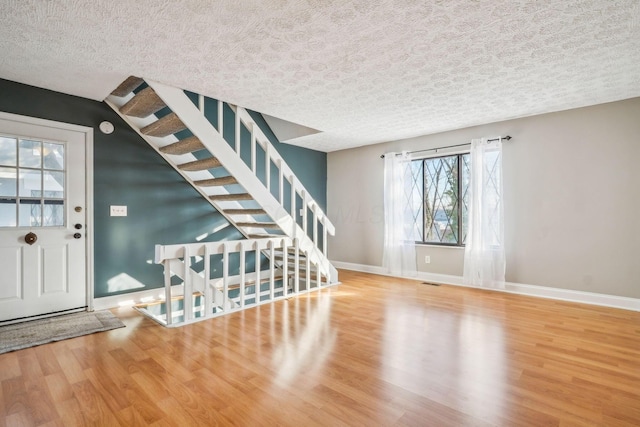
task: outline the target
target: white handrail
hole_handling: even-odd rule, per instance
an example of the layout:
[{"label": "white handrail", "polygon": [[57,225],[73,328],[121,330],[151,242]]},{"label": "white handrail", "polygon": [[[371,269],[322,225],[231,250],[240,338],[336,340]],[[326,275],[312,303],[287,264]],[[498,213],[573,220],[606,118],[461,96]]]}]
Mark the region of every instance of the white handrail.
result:
[{"label": "white handrail", "polygon": [[232,252],[240,252],[240,247],[249,248],[256,250],[267,250],[270,242],[280,242],[280,246],[283,241],[288,245],[292,245],[292,239],[288,237],[284,236],[281,238],[255,239],[250,239],[231,241],[206,242],[166,245],[155,245],[155,264],[161,264],[164,260],[184,258],[185,254],[185,249],[187,249],[190,256],[205,256],[205,247],[209,250],[209,255],[223,254],[225,246]]}]

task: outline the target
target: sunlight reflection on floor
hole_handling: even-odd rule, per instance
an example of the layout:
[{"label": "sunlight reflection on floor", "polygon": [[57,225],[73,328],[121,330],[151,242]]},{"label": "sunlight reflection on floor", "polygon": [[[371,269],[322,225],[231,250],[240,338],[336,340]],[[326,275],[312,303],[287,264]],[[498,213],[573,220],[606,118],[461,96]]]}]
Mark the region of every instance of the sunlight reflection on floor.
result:
[{"label": "sunlight reflection on floor", "polygon": [[[278,373],[276,378],[275,383],[281,386],[287,386],[303,372],[307,375],[313,375],[315,371],[322,367],[335,346],[337,334],[330,322],[331,314],[332,294],[319,292],[312,294],[314,298],[304,297],[290,300],[288,304],[284,304],[282,310],[282,341],[274,352],[272,362]],[[305,304],[310,307],[303,311],[305,318],[301,319],[297,309],[299,304]]]},{"label": "sunlight reflection on floor", "polygon": [[383,352],[383,377],[391,383],[448,406],[464,407],[466,413],[488,422],[495,422],[494,417],[498,412],[492,403],[502,401],[504,378],[506,367],[503,332],[503,326],[500,321],[471,313],[457,314],[450,311],[414,305],[387,303],[385,311],[385,318]]}]

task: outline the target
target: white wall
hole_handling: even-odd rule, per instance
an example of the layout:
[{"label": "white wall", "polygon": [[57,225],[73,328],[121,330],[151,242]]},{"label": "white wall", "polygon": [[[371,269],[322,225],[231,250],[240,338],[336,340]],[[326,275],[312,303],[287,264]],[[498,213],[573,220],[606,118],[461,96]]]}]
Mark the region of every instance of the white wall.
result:
[{"label": "white wall", "polygon": [[[383,243],[383,162],[379,155],[389,151],[412,150],[464,143],[474,138],[510,135],[514,138],[503,147],[504,186],[507,281],[511,282],[640,298],[640,98],[496,123],[421,137],[328,153],[328,214],[336,226],[336,236],[328,240],[331,260],[381,267]],[[418,246],[419,271],[462,276],[464,249]],[[424,255],[431,255],[431,264],[424,264]]]}]

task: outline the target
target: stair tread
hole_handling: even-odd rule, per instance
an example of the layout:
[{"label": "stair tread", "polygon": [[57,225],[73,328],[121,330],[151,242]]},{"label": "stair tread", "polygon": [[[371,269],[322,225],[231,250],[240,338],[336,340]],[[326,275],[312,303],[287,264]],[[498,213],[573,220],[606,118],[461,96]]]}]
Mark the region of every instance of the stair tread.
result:
[{"label": "stair tread", "polygon": [[247,237],[252,238],[258,239],[265,238],[283,238],[288,236],[281,234],[251,234]]},{"label": "stair tread", "polygon": [[197,160],[181,164],[178,165],[178,168],[185,171],[201,171],[210,169],[222,166],[220,162],[216,157],[211,157],[205,159]]},{"label": "stair tread", "polygon": [[142,78],[134,76],[130,76],[122,82],[111,94],[115,96],[122,97],[127,95],[130,93],[143,83],[144,81]]},{"label": "stair tread", "polygon": [[262,209],[228,209],[223,211],[225,214],[230,215],[265,215],[266,211]]},{"label": "stair tread", "polygon": [[201,150],[205,148],[201,141],[195,136],[191,136],[189,137],[174,143],[165,146],[160,148],[160,151],[165,154],[178,155],[189,153]]},{"label": "stair tread", "polygon": [[141,133],[149,136],[162,137],[174,134],[186,128],[185,124],[180,120],[176,114],[172,112],[169,114],[141,129]]},{"label": "stair tread", "polygon": [[119,109],[121,113],[128,116],[143,118],[155,113],[167,105],[164,102],[155,92],[151,87],[147,87],[138,93],[130,100],[126,104]]},{"label": "stair tread", "polygon": [[195,181],[194,184],[200,186],[221,186],[235,184],[237,183],[237,179],[232,176],[225,176],[227,177],[222,177]]},{"label": "stair tread", "polygon": [[241,227],[265,228],[280,228],[278,224],[277,223],[269,222],[236,222],[235,225]]},{"label": "stair tread", "polygon": [[252,196],[250,194],[244,193],[238,193],[234,194],[230,194],[214,195],[209,196],[210,199],[214,201],[225,201],[248,200],[253,200]]}]

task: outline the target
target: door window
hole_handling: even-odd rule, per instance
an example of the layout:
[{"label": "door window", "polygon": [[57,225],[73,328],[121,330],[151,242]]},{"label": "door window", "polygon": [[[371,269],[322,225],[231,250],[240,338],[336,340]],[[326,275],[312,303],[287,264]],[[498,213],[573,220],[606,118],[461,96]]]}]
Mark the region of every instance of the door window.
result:
[{"label": "door window", "polygon": [[65,225],[65,144],[58,142],[44,141],[39,139],[0,135],[0,227],[56,227]]}]

